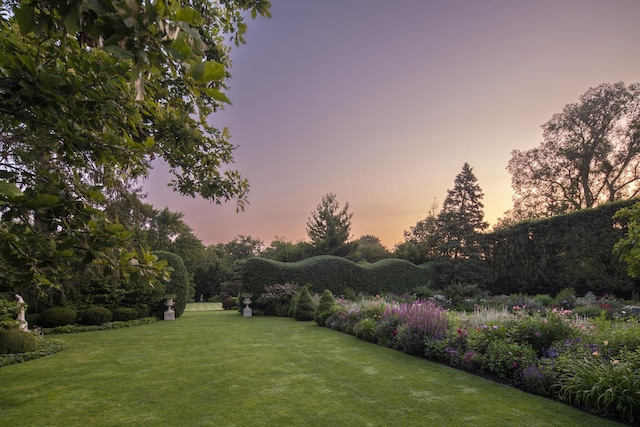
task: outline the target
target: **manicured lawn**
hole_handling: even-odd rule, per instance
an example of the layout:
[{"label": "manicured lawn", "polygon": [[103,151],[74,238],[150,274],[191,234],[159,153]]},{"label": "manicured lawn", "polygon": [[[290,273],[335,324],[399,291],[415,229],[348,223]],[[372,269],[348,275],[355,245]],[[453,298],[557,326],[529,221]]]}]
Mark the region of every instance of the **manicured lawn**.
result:
[{"label": "manicured lawn", "polygon": [[116,426],[129,425],[158,426],[455,426],[606,426],[615,424],[567,406],[364,341],[308,322],[298,322],[289,318],[252,317],[244,318],[235,313],[191,307],[175,322],[162,322],[130,328],[55,336],[69,343],[68,350],[34,361],[0,368],[0,426]]}]

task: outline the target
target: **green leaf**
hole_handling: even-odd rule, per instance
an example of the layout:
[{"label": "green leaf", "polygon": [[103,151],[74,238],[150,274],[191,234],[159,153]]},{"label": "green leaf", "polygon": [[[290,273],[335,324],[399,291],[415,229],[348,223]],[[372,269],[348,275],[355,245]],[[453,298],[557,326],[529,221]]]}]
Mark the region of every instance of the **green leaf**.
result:
[{"label": "green leaf", "polygon": [[4,181],[0,181],[0,196],[9,197],[18,197],[22,195],[23,194],[18,187],[14,184]]},{"label": "green leaf", "polygon": [[222,64],[212,61],[207,61],[205,62],[199,62],[191,66],[187,74],[192,77],[198,82],[205,83],[216,80],[222,80],[225,76],[225,68]]},{"label": "green leaf", "polygon": [[32,202],[35,208],[42,207],[49,207],[55,205],[59,201],[59,197],[54,195],[48,194],[38,194],[33,198]]},{"label": "green leaf", "polygon": [[194,26],[199,26],[202,22],[202,17],[200,13],[194,9],[189,7],[185,7],[177,11],[175,15],[175,20],[182,21]]},{"label": "green leaf", "polygon": [[218,101],[223,102],[229,104],[231,104],[231,102],[227,96],[226,95],[226,94],[215,88],[206,88],[201,91],[205,94]]}]

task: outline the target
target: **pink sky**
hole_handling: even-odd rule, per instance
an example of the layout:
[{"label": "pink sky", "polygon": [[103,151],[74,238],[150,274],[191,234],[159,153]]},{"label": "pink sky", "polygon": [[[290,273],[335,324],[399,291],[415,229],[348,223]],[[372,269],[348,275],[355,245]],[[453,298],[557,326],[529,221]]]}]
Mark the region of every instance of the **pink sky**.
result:
[{"label": "pink sky", "polygon": [[640,82],[640,0],[385,0],[272,0],[272,18],[248,22],[247,44],[234,49],[230,98],[233,104],[210,119],[217,127],[229,126],[236,149],[234,169],[238,169],[252,184],[246,211],[236,214],[234,202],[221,206],[198,199],[180,197],[167,187],[168,174],[159,164],[144,185],[148,203],[184,213],[184,218],[205,245],[226,242],[241,234],[261,239],[268,245],[276,235],[294,241],[307,240],[306,221],[325,193],[334,192],[340,204],[350,203],[353,238],[374,234],[390,249],[403,240],[403,232],[425,217],[434,200],[441,204],[465,162],[470,164],[484,193],[485,219],[493,224],[511,205],[511,178],[506,169],[511,150],[533,148],[543,140],[540,126],[587,90],[603,83]]}]

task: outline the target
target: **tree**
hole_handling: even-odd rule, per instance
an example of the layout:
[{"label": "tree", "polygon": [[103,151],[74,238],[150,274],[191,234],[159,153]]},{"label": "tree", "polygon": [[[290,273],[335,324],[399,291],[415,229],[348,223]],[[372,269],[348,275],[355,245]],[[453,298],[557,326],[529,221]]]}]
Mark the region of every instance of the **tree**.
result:
[{"label": "tree", "polygon": [[509,214],[517,220],[550,216],[596,206],[606,202],[635,197],[640,192],[640,83],[627,86],[622,82],[612,84],[604,84],[590,89],[580,97],[578,103],[568,104],[561,113],[554,115],[550,121],[543,125],[543,141],[539,147],[524,151],[514,150],[507,168],[512,176],[512,186],[515,192],[513,209]]},{"label": "tree", "polygon": [[355,250],[347,257],[354,262],[363,262],[374,263],[383,259],[389,258],[391,255],[389,251],[384,247],[378,237],[371,235],[363,235],[354,242]]},{"label": "tree", "polygon": [[438,250],[440,255],[451,259],[463,259],[476,258],[481,254],[480,240],[480,234],[488,228],[488,223],[484,221],[483,205],[482,200],[484,195],[469,164],[465,163],[462,170],[455,178],[453,190],[448,190],[441,212],[437,216],[435,227],[435,233],[438,243]]},{"label": "tree", "polygon": [[346,256],[352,249],[351,245],[347,242],[350,238],[351,220],[353,214],[348,212],[349,205],[347,202],[342,209],[334,193],[327,193],[323,197],[321,202],[313,212],[307,222],[307,233],[314,248],[315,255],[325,255]]},{"label": "tree", "polygon": [[234,160],[228,130],[213,129],[205,119],[229,101],[225,95],[231,65],[224,35],[229,34],[232,42],[242,43],[245,30],[242,11],[269,17],[269,0],[205,1],[118,2],[111,0],[94,1],[32,2],[18,0],[0,3],[0,50],[8,54],[0,56],[0,261],[0,280],[4,288],[40,291],[41,287],[54,287],[89,263],[100,263],[103,271],[116,270],[128,280],[152,281],[157,275],[153,256],[143,248],[132,248],[132,233],[120,224],[105,219],[104,205],[111,196],[130,189],[136,181],[146,176],[154,159],[164,159],[175,177],[169,184],[182,195],[199,195],[215,203],[235,199],[240,210],[245,204],[249,183],[236,171],[223,168]]},{"label": "tree", "polygon": [[640,242],[640,202],[630,207],[623,208],[616,212],[614,219],[626,222],[627,231],[624,237],[614,245],[614,253],[618,255],[620,259],[624,261],[628,266],[627,271],[629,276],[635,278],[640,278],[640,245],[637,243]]},{"label": "tree", "polygon": [[311,245],[307,242],[301,241],[294,243],[283,237],[276,236],[269,246],[260,255],[261,257],[277,261],[286,262],[296,262],[312,256],[313,254]]},{"label": "tree", "polygon": [[425,218],[417,222],[415,226],[410,227],[410,229],[403,232],[405,242],[396,246],[395,253],[398,258],[404,259],[417,264],[421,264],[434,259],[438,256],[438,238],[437,234],[438,224],[438,216],[440,209],[435,198],[432,205]]}]

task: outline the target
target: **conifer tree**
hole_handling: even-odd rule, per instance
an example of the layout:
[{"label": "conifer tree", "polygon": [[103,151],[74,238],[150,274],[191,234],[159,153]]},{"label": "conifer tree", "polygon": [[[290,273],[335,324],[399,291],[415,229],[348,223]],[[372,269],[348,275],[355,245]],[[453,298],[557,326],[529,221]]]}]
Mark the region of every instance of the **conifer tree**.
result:
[{"label": "conifer tree", "polygon": [[306,321],[310,320],[314,320],[315,309],[315,305],[313,301],[309,291],[307,287],[303,287],[300,293],[296,303],[293,317],[297,320]]},{"label": "conifer tree", "polygon": [[469,164],[465,163],[460,173],[456,176],[453,189],[448,191],[442,209],[437,218],[437,232],[440,256],[452,259],[464,259],[477,258],[481,251],[480,239],[481,233],[488,228],[488,223],[484,221],[483,205],[482,200],[484,195]]}]

